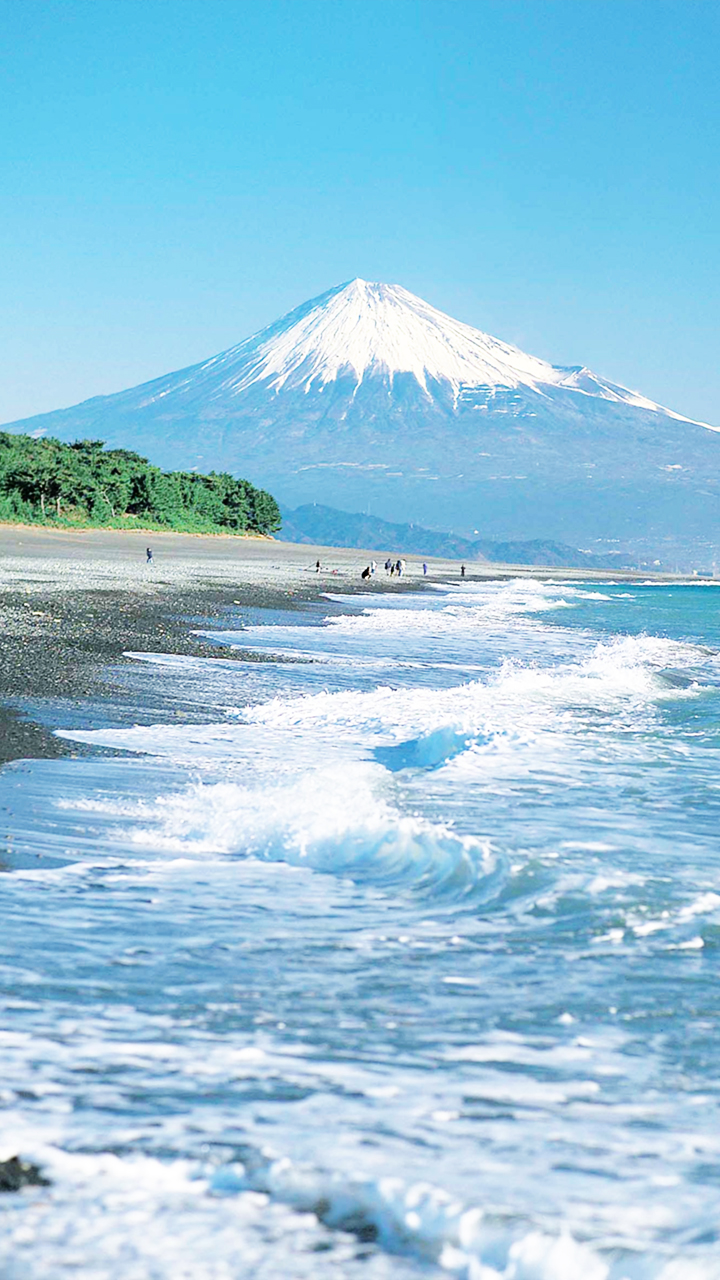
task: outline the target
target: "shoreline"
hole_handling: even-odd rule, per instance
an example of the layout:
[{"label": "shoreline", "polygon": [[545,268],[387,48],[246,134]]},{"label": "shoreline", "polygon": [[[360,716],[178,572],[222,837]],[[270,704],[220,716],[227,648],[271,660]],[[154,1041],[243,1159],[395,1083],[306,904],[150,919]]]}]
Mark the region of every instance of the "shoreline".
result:
[{"label": "shoreline", "polygon": [[[428,577],[422,576],[422,556],[403,556],[408,569],[403,579],[388,578],[381,566],[389,552],[283,543],[269,538],[108,530],[50,530],[41,526],[0,525],[0,765],[23,758],[53,758],[78,752],[34,718],[27,704],[57,701],[76,705],[112,697],[111,667],[132,662],[125,652],[163,652],[207,658],[249,657],[237,649],[234,654],[191,634],[198,621],[231,608],[289,608],[317,600],[327,591],[361,596],[365,591],[397,594],[460,580],[460,562],[427,558]],[[500,581],[515,577],[647,581],[649,575],[469,563],[465,581]],[[365,584],[359,574],[372,557],[378,562],[378,573]],[[145,546],[153,546],[154,563],[145,564]]]},{"label": "shoreline", "polygon": [[[269,539],[169,533],[151,536],[112,530],[48,530],[42,526],[0,526],[0,766],[24,758],[54,758],[78,753],[78,747],[59,738],[33,715],[32,704],[78,706],[111,698],[115,689],[110,668],[132,663],[126,652],[162,652],[213,659],[248,659],[241,650],[225,650],[191,633],[205,618],[219,618],[227,609],[288,608],[319,599],[325,591],[362,592],[360,573],[365,561],[361,552],[281,544]],[[383,572],[372,588],[397,592],[418,589],[418,580],[387,580]],[[146,565],[145,547],[153,546],[154,562]],[[320,555],[324,568],[317,574],[313,566]]]}]

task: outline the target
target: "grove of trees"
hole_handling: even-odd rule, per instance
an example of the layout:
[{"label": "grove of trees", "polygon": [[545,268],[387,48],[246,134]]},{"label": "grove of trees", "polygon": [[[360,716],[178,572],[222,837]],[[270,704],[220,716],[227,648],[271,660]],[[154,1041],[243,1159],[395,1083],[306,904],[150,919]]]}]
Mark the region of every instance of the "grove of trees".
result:
[{"label": "grove of trees", "polygon": [[276,501],[270,494],[226,473],[166,472],[126,449],[106,449],[102,441],[84,440],[66,445],[52,438],[39,438],[0,432],[0,520],[31,523],[120,527],[155,527],[193,532],[274,533],[280,529],[281,517]]}]

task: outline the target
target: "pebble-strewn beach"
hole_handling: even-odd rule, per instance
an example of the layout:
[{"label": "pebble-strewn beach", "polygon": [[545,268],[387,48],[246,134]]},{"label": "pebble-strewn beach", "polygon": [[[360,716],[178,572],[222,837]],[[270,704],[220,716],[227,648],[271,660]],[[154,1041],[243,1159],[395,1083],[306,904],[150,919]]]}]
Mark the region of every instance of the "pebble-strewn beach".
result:
[{"label": "pebble-strewn beach", "polygon": [[[94,531],[72,532],[5,526],[0,527],[0,730],[0,762],[19,757],[53,756],[66,753],[67,747],[32,719],[32,704],[37,698],[74,699],[109,693],[107,681],[99,678],[106,665],[122,662],[125,651],[173,652],[190,656],[217,656],[217,648],[191,635],[193,620],[216,614],[235,603],[285,607],[294,600],[314,598],[327,587],[362,586],[359,575],[364,563],[361,552],[294,546],[261,539]],[[405,582],[387,582],[382,573],[382,588],[403,590]],[[146,546],[153,547],[153,564],[146,564]],[[320,574],[313,568],[318,557],[323,565]]]},{"label": "pebble-strewn beach", "polygon": [[[430,582],[457,580],[461,568],[456,561],[428,560],[429,576],[423,579],[421,557],[407,556],[405,577],[389,579],[380,566],[393,548],[374,552],[291,544],[268,539],[98,530],[71,531],[0,525],[0,763],[12,758],[62,755],[68,748],[32,719],[32,700],[46,698],[76,699],[108,692],[107,682],[99,679],[103,667],[122,661],[125,651],[171,652],[191,656],[217,656],[217,648],[191,635],[193,619],[216,615],[234,604],[277,607],[315,598],[324,590],[364,591],[360,573],[373,555],[379,566],[371,590],[401,592]],[[555,577],[558,571],[473,564],[467,568],[468,580],[509,576]],[[577,570],[562,571],[562,577],[582,578]],[[146,564],[146,546],[153,549],[153,565]]]}]

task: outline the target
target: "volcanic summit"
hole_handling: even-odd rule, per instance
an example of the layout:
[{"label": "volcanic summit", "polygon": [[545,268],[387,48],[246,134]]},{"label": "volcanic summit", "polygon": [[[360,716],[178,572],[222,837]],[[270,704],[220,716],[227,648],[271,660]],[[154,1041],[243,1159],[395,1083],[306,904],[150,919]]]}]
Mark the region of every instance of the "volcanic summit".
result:
[{"label": "volcanic summit", "polygon": [[400,286],[355,279],[320,295],[224,353],[132,389],[10,424],[8,429],[53,435],[66,441],[89,436],[138,451],[163,466],[234,471],[271,490],[285,504],[317,502],[465,533],[479,528],[488,536],[622,539],[672,536],[703,542],[718,510],[720,439],[714,428],[688,419],[583,367],[553,365],[444,314]]}]

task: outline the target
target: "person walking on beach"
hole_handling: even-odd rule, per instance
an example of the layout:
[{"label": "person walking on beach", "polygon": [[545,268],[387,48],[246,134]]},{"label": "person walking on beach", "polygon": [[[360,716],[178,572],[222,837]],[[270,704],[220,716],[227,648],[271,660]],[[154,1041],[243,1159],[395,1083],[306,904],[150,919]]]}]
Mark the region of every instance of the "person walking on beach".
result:
[{"label": "person walking on beach", "polygon": [[388,575],[392,572],[392,560],[388,557],[385,563],[385,570]]},{"label": "person walking on beach", "polygon": [[461,578],[465,578],[465,565],[461,563],[461,569],[460,574],[461,572]]},{"label": "person walking on beach", "polygon": [[146,564],[153,564],[153,555],[152,550],[149,545],[146,548]]},{"label": "person walking on beach", "polygon": [[315,567],[316,573],[320,573],[321,563],[319,559],[317,559]]},{"label": "person walking on beach", "polygon": [[427,563],[424,562],[422,568],[423,566],[423,575],[427,577],[428,568]]}]

